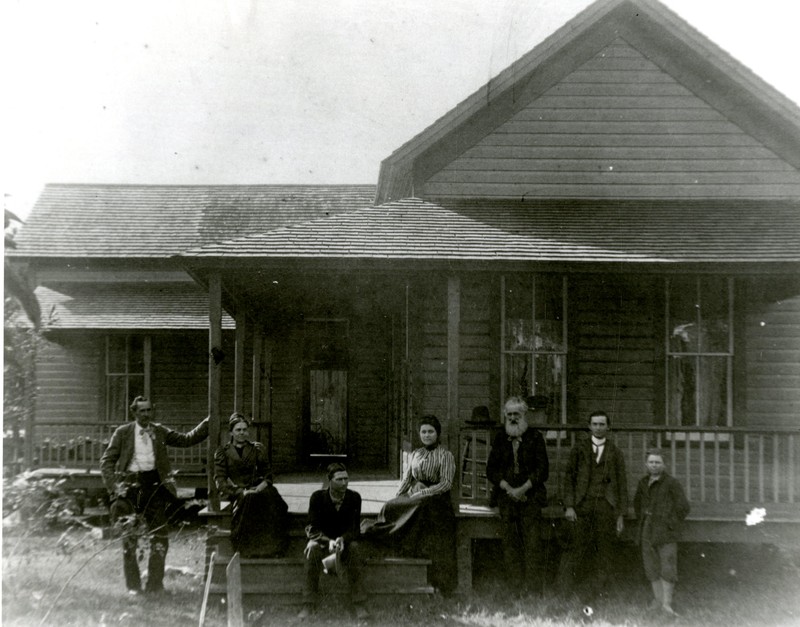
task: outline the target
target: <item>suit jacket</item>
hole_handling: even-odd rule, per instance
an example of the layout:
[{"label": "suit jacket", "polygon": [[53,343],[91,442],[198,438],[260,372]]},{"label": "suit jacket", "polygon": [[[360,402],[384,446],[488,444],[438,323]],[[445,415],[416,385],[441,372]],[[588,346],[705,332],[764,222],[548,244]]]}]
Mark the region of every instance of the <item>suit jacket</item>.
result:
[{"label": "suit jacket", "polygon": [[646,511],[650,513],[650,528],[649,539],[652,545],[657,546],[678,541],[683,522],[690,510],[690,505],[680,484],[676,479],[664,472],[661,478],[651,485],[649,483],[649,475],[644,477],[639,481],[634,499],[634,506],[639,523],[637,537],[641,540]]},{"label": "suit jacket", "polygon": [[[208,417],[188,433],[184,433],[173,430],[158,423],[152,423],[155,466],[162,484],[176,496],[177,492],[174,479],[171,475],[171,467],[166,446],[187,448],[204,440],[208,437]],[[127,471],[134,456],[135,449],[136,423],[130,422],[116,429],[100,461],[100,468],[104,484],[107,490],[113,494],[115,490],[115,485]]]},{"label": "suit jacket", "polygon": [[360,523],[362,500],[358,493],[348,489],[345,494],[343,502],[338,512],[327,488],[314,492],[310,498],[306,534],[309,539],[321,541],[332,540],[342,537],[346,543],[358,538],[360,534]]},{"label": "suit jacket", "polygon": [[220,493],[226,495],[240,488],[247,488],[256,486],[266,479],[272,482],[272,473],[268,458],[267,449],[262,443],[248,441],[243,445],[241,457],[232,441],[217,449],[214,456],[215,474],[215,483]]},{"label": "suit jacket", "polygon": [[547,499],[545,483],[549,475],[549,463],[544,440],[540,432],[536,429],[528,428],[522,436],[517,455],[520,474],[514,476],[514,464],[513,445],[505,431],[498,432],[493,441],[487,464],[487,477],[493,485],[493,493],[492,502],[496,502],[500,492],[499,484],[505,479],[513,487],[519,487],[527,480],[531,480],[532,488],[528,491],[529,498],[533,498],[539,506],[545,506]]},{"label": "suit jacket", "polygon": [[623,515],[627,512],[628,502],[627,482],[624,458],[621,451],[607,437],[600,465],[595,467],[595,455],[592,449],[591,437],[577,442],[571,450],[565,474],[564,503],[566,507],[577,507],[587,495],[591,472],[598,470],[603,473],[603,483],[606,500],[611,504],[617,516]]}]

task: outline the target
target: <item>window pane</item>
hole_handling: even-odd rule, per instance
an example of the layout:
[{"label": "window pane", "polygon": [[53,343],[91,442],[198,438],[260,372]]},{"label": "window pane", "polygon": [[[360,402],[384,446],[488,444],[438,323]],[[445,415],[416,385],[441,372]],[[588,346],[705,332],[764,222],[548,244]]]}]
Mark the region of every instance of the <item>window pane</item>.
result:
[{"label": "window pane", "polygon": [[725,426],[727,422],[727,390],[728,386],[727,363],[728,357],[700,357],[700,377],[699,424],[703,426]]},{"label": "window pane", "polygon": [[717,353],[729,351],[729,315],[730,307],[728,287],[728,280],[712,277],[701,279],[701,303],[700,314],[701,318],[700,351],[705,353],[712,352]]},{"label": "window pane", "polygon": [[535,281],[536,327],[536,350],[551,351],[564,351],[563,340],[563,310],[562,287],[563,283],[561,277],[543,276],[537,276]]},{"label": "window pane", "polygon": [[516,395],[524,398],[528,396],[532,395],[531,383],[532,373],[532,357],[528,354],[508,354],[505,356],[506,364],[506,397]]},{"label": "window pane", "polygon": [[669,326],[671,333],[669,340],[670,352],[676,353],[685,352],[696,353],[699,349],[698,332],[697,325],[698,311],[700,304],[697,299],[697,281],[693,279],[669,279]]},{"label": "window pane", "polygon": [[671,357],[669,361],[669,370],[668,374],[669,384],[668,398],[669,424],[692,426],[696,424],[696,357]]},{"label": "window pane", "polygon": [[126,410],[128,403],[126,389],[126,382],[124,376],[109,376],[107,379],[107,421],[121,424],[127,421],[127,414]]},{"label": "window pane", "polygon": [[506,322],[505,337],[505,349],[510,350],[533,350],[536,344],[533,323],[533,283],[530,277],[512,276],[505,279],[505,318]]},{"label": "window pane", "polygon": [[126,338],[123,336],[107,336],[107,370],[108,374],[124,374],[126,371]]},{"label": "window pane", "polygon": [[143,336],[129,336],[128,371],[130,373],[144,374],[144,340]]},{"label": "window pane", "polygon": [[561,415],[561,403],[564,357],[560,355],[538,355],[535,360],[536,369],[535,374],[535,388],[532,395],[548,397],[547,422],[559,422]]}]

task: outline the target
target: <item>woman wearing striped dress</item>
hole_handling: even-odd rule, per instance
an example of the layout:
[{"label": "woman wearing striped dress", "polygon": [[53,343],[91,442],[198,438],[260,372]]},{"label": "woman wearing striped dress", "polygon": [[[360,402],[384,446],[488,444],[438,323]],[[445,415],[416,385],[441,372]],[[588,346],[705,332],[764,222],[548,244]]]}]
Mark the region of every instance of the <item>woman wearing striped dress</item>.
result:
[{"label": "woman wearing striped dress", "polygon": [[455,462],[453,454],[439,444],[441,424],[434,415],[423,416],[419,423],[419,435],[423,446],[414,450],[410,458],[407,471],[395,498],[385,504],[374,525],[365,530],[367,537],[387,540],[405,556],[430,559],[432,563],[428,570],[430,583],[446,597],[456,590],[457,577],[455,539],[456,535],[456,521],[450,497],[451,489],[455,473]]}]

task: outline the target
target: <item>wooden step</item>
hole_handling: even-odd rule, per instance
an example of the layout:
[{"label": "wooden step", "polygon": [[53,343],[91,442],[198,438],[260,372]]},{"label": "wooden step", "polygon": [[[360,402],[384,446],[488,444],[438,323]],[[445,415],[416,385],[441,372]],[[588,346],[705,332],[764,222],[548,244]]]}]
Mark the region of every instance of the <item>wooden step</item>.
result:
[{"label": "wooden step", "polygon": [[[304,558],[240,558],[242,589],[244,595],[267,595],[271,598],[275,595],[301,595],[303,590],[304,574]],[[365,591],[369,594],[429,594],[434,591],[427,585],[427,568],[431,561],[422,559],[396,558],[387,557],[378,559],[367,559],[363,577]],[[226,589],[225,569],[229,560],[224,556],[214,556],[214,567],[211,571],[210,594],[224,594]],[[322,594],[347,592],[347,588],[336,575],[322,575],[319,580]]]}]

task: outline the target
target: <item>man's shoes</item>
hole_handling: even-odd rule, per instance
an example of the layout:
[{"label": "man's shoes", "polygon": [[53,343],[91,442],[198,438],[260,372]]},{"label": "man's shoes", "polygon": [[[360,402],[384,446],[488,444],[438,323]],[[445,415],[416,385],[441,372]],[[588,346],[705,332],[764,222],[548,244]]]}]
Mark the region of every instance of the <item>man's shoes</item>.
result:
[{"label": "man's shoes", "polygon": [[310,604],[305,604],[297,616],[297,620],[303,620],[308,618],[313,615],[316,611],[316,607]]},{"label": "man's shoes", "polygon": [[127,590],[127,593],[130,598],[134,598],[140,596],[141,594],[141,590],[132,588]]},{"label": "man's shoes", "polygon": [[646,609],[647,613],[652,613],[657,611],[661,609],[662,605],[660,600],[654,598],[651,600]]},{"label": "man's shoes", "polygon": [[672,607],[665,605],[661,607],[661,609],[662,613],[669,617],[674,618],[678,618],[681,616],[676,612],[674,611]]},{"label": "man's shoes", "polygon": [[370,613],[364,605],[360,603],[355,606],[356,619],[360,621],[364,621],[370,619]]}]

